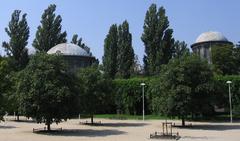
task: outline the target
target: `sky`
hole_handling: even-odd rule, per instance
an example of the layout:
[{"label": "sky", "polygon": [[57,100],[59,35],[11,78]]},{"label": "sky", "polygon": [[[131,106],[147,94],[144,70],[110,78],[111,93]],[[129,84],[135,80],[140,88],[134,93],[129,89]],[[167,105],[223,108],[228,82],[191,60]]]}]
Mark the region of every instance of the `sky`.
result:
[{"label": "sky", "polygon": [[[68,41],[71,41],[72,35],[77,34],[82,37],[84,42],[91,48],[93,55],[101,61],[103,54],[103,50],[104,40],[108,32],[109,28],[112,24],[120,24],[126,19],[129,23],[133,39],[132,41],[135,54],[138,55],[139,60],[142,64],[142,60],[144,53],[144,46],[141,40],[145,15],[150,5],[154,2],[158,7],[163,6],[166,10],[166,14],[168,17],[170,22],[170,26],[174,31],[173,35],[176,40],[184,41],[190,46],[201,33],[209,31],[219,31],[235,44],[240,40],[240,17],[239,10],[240,1],[236,0],[41,0],[37,1],[33,0],[2,0],[0,3],[0,44],[4,41],[8,41],[9,39],[4,29],[10,20],[12,12],[17,9],[22,11],[22,13],[27,13],[27,19],[30,30],[30,35],[29,42],[27,47],[31,50],[33,41],[37,28],[40,24],[41,16],[44,10],[51,4],[57,4],[56,14],[62,15],[62,27],[63,31],[67,31],[68,37],[67,35]],[[4,49],[0,48],[0,54],[4,55]]]}]

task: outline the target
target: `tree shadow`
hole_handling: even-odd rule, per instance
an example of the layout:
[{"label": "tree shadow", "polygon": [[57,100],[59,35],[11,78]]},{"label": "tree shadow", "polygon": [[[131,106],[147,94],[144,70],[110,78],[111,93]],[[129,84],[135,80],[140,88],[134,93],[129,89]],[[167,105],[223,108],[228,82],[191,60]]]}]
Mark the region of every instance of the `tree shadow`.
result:
[{"label": "tree shadow", "polygon": [[213,130],[220,131],[231,130],[235,130],[240,129],[240,125],[213,125],[204,124],[200,125],[195,125],[183,127],[176,127],[179,128],[186,129],[201,130]]},{"label": "tree shadow", "polygon": [[14,126],[8,126],[6,125],[7,126],[2,125],[4,126],[0,125],[0,129],[8,129],[17,128]]},{"label": "tree shadow", "polygon": [[111,127],[137,127],[149,125],[145,123],[102,123],[101,127],[102,126]]},{"label": "tree shadow", "polygon": [[101,130],[85,129],[65,129],[61,131],[49,132],[37,132],[35,133],[44,135],[59,136],[74,136],[91,137],[107,137],[105,136],[116,135],[125,134],[127,133],[122,131],[116,130]]}]

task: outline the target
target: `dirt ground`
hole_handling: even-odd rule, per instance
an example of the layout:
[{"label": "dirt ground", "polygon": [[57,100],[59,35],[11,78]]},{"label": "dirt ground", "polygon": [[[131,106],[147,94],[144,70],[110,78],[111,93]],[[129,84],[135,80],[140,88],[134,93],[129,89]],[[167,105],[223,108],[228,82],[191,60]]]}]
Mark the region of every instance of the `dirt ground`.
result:
[{"label": "dirt ground", "polygon": [[[165,121],[157,120],[149,120],[145,121],[137,120],[121,120],[99,119],[94,119],[97,121],[101,121],[102,125],[100,126],[79,125],[80,120],[76,119],[66,121],[68,122],[63,122],[57,125],[52,123],[52,128],[61,128],[64,130],[61,132],[47,133],[33,133],[33,128],[41,128],[45,126],[44,124],[38,124],[31,121],[17,122],[11,121],[9,117],[6,122],[0,123],[0,141],[71,141],[132,141],[136,141],[157,140],[155,139],[150,139],[150,134],[156,131],[161,132],[162,130],[162,122]],[[193,126],[192,128],[173,128],[173,132],[179,132],[180,136],[181,136],[180,140],[193,141],[191,140],[202,141],[208,140],[215,141],[240,141],[240,123],[232,123],[234,124],[226,123],[192,122]],[[169,121],[175,123],[180,125],[180,121]]]}]

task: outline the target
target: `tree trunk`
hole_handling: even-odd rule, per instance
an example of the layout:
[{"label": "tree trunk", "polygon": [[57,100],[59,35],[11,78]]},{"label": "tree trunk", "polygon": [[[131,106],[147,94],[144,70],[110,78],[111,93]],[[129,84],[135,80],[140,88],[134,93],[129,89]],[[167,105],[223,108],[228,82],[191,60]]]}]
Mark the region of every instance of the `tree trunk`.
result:
[{"label": "tree trunk", "polygon": [[186,117],[182,116],[182,126],[185,127],[185,118]]},{"label": "tree trunk", "polygon": [[46,123],[47,127],[47,131],[50,131],[51,130],[50,126],[51,124],[49,119],[47,119]]},{"label": "tree trunk", "polygon": [[50,125],[50,123],[48,123],[47,126],[47,131],[50,131],[51,130]]},{"label": "tree trunk", "polygon": [[93,124],[93,113],[91,116],[91,124]]},{"label": "tree trunk", "polygon": [[19,121],[19,114],[17,114],[17,121]]}]

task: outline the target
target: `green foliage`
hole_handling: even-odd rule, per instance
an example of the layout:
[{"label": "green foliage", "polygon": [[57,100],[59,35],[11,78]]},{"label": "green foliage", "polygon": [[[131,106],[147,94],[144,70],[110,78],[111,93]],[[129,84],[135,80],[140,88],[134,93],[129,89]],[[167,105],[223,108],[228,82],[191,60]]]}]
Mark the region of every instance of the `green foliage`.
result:
[{"label": "green foliage", "polygon": [[72,39],[71,43],[75,44],[79,46],[87,52],[87,53],[92,54],[90,51],[90,48],[82,42],[82,38],[79,38],[78,40],[78,35],[76,34],[74,34],[72,38]]},{"label": "green foliage", "polygon": [[111,78],[114,78],[117,72],[118,67],[117,63],[117,59],[118,43],[118,32],[117,25],[115,24],[113,24],[110,28],[107,36],[106,37],[104,41],[104,55],[102,59],[103,61],[103,69],[106,75]]},{"label": "green foliage", "polygon": [[60,15],[55,16],[56,6],[57,5],[51,4],[44,12],[42,16],[41,23],[41,24],[42,25],[38,26],[38,29],[36,33],[36,36],[34,40],[32,45],[34,46],[37,51],[42,51],[47,52],[49,49],[58,44],[67,42],[66,38],[67,34],[65,30],[65,32],[61,32],[62,27],[61,25],[62,19]]},{"label": "green foliage", "polygon": [[108,34],[104,41],[104,47],[103,66],[104,70],[107,76],[111,78],[115,78],[115,76],[117,73],[119,77],[124,78],[129,78],[134,68],[134,51],[132,45],[132,36],[130,32],[129,31],[129,25],[127,21],[124,21],[118,28],[116,24],[114,24],[111,26]]},{"label": "green foliage", "polygon": [[7,102],[6,96],[9,90],[10,79],[9,76],[9,65],[7,61],[1,58],[0,59],[0,76],[1,80],[0,87],[0,121],[4,120],[3,119],[3,116],[5,113],[7,107],[6,106],[6,100]]},{"label": "green foliage", "polygon": [[167,15],[166,17],[165,9],[161,6],[157,11],[157,7],[156,4],[152,4],[146,14],[144,22],[144,27],[143,25],[144,30],[141,38],[145,46],[144,65],[144,69],[146,74],[152,75],[160,72],[160,68],[162,64],[167,64],[171,58],[172,58],[174,49],[173,50],[174,40],[172,36],[173,32],[173,30],[169,28],[169,23]]},{"label": "green foliage", "polygon": [[228,81],[232,81],[231,87],[232,101],[233,108],[234,114],[240,115],[240,76],[238,75],[228,75],[224,76],[220,75],[218,75],[214,77],[215,83],[217,83],[217,86],[219,87],[215,88],[215,92],[217,94],[216,98],[217,106],[222,108],[229,109],[229,99],[228,84],[225,83]]},{"label": "green foliage", "polygon": [[[228,75],[237,74],[239,69],[237,68],[239,68],[238,63],[239,65],[239,58],[236,58],[238,54],[239,53],[234,54],[235,49],[234,51],[233,45],[216,45],[211,48],[212,56],[212,62],[214,65],[215,72],[217,72],[217,74]],[[237,49],[236,50],[237,52]]]},{"label": "green foliage", "polygon": [[48,130],[50,130],[50,124],[54,122],[59,123],[62,119],[66,120],[76,113],[76,106],[78,102],[77,95],[77,90],[74,78],[67,73],[66,67],[61,57],[56,55],[49,55],[42,53],[38,53],[32,57],[30,61],[28,66],[19,74],[19,78],[17,88],[18,97],[20,104],[20,109],[25,116],[35,118],[39,123],[44,122],[48,126]]},{"label": "green foliage", "polygon": [[3,42],[2,46],[4,47],[8,56],[10,56],[12,65],[11,65],[16,71],[23,69],[27,64],[29,59],[28,56],[28,51],[26,47],[28,43],[27,41],[29,37],[29,29],[26,18],[27,14],[26,13],[22,15],[21,19],[20,17],[21,11],[19,10],[15,10],[12,15],[11,20],[9,23],[7,28],[5,28],[6,33],[7,33],[10,38],[9,42]]},{"label": "green foliage", "polygon": [[147,114],[149,111],[148,105],[149,105],[148,101],[149,96],[148,98],[147,88],[151,83],[152,78],[132,78],[130,79],[115,79],[114,82],[114,86],[115,90],[114,91],[115,103],[117,110],[118,113],[125,114],[134,114],[134,115],[138,114],[142,114],[142,87],[139,85],[143,82],[146,83],[145,89],[146,95],[145,105]]},{"label": "green foliage", "polygon": [[169,64],[165,66],[161,72],[160,78],[153,83],[150,91],[153,99],[152,106],[155,111],[163,114],[173,116],[177,116],[183,119],[183,126],[184,124],[184,120],[187,115],[200,116],[212,114],[213,110],[213,106],[211,102],[211,93],[213,90],[213,86],[212,81],[213,75],[211,69],[207,63],[196,56],[185,56],[179,59],[175,59],[171,60]]},{"label": "green foliage", "polygon": [[118,71],[119,75],[123,78],[129,78],[131,74],[132,70],[131,71],[133,64],[134,66],[134,51],[132,45],[132,36],[130,32],[129,31],[129,25],[127,21],[124,21],[118,28],[118,53],[117,57],[118,65]]},{"label": "green foliage", "polygon": [[179,58],[185,55],[190,55],[190,52],[188,48],[187,49],[187,45],[184,41],[182,42],[181,42],[177,40],[176,42],[175,40],[174,47],[174,52],[173,57],[175,58]]},{"label": "green foliage", "polygon": [[89,67],[91,68],[83,68],[81,69],[77,72],[78,82],[81,86],[82,92],[80,95],[81,102],[80,103],[80,110],[81,114],[87,114],[91,115],[91,121],[93,124],[93,115],[97,113],[101,113],[106,112],[111,108],[112,95],[112,82],[111,80],[104,77],[98,69],[94,67]]}]

